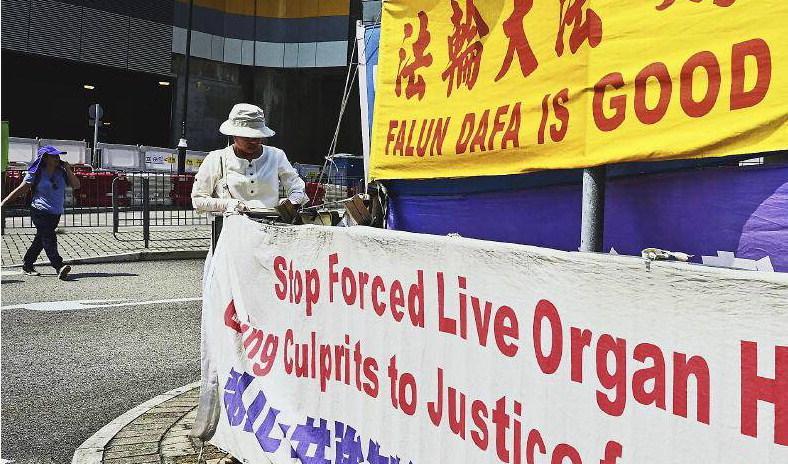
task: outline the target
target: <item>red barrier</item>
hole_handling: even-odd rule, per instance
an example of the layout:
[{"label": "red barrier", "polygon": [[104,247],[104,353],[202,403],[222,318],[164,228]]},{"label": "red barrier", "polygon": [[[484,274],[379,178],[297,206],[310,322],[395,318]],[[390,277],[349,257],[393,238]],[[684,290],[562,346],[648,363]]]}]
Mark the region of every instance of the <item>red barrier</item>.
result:
[{"label": "red barrier", "polygon": [[86,173],[93,172],[93,167],[89,165],[85,164],[72,164],[71,167],[73,172],[76,174]]},{"label": "red barrier", "polygon": [[74,191],[75,206],[85,207],[98,206],[105,207],[112,206],[112,188],[113,180],[117,178],[119,180],[115,184],[115,188],[119,206],[127,206],[130,204],[129,191],[130,185],[128,179],[124,176],[120,176],[116,173],[108,171],[82,171],[74,173],[79,179],[81,184],[80,188]]},{"label": "red barrier", "polygon": [[192,208],[191,195],[194,179],[194,174],[184,174],[182,175],[172,175],[171,177],[172,185],[170,193],[170,197],[173,201],[174,205],[179,207]]},{"label": "red barrier", "polygon": [[[131,185],[129,179],[123,174],[117,174],[114,183],[114,189],[116,200],[117,206],[129,206],[131,203],[131,192],[130,194]],[[111,199],[110,204],[111,206]]]},{"label": "red barrier", "polygon": [[[26,171],[16,170],[9,170],[5,172],[3,183],[3,189],[2,196],[4,198],[20,185],[21,185],[26,174]],[[30,201],[30,193],[16,199],[12,202],[8,202],[7,206],[11,206],[15,207],[26,206]]]},{"label": "red barrier", "polygon": [[307,182],[305,188],[305,192],[310,200],[307,204],[307,206],[313,206],[322,204],[324,200],[326,189],[325,191],[325,186],[316,182]]}]

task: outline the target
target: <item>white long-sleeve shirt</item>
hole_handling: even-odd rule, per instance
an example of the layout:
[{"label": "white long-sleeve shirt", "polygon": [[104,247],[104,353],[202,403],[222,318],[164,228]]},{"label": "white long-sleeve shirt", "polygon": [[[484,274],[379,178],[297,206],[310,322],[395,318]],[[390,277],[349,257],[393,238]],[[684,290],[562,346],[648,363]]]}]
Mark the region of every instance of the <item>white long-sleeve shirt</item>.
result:
[{"label": "white long-sleeve shirt", "polygon": [[191,195],[193,205],[196,210],[203,212],[221,212],[234,210],[240,201],[251,208],[272,208],[278,206],[280,182],[285,188],[289,200],[294,204],[303,204],[309,201],[305,193],[305,184],[288,160],[283,150],[269,146],[264,146],[261,156],[251,161],[236,156],[232,146],[226,148],[210,152],[203,161],[196,175]]}]

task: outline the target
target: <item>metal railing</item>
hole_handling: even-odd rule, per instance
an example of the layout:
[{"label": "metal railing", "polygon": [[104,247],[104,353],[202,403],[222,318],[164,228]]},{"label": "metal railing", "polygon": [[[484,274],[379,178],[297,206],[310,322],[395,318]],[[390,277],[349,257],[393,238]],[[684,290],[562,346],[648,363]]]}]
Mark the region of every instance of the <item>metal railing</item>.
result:
[{"label": "metal railing", "polygon": [[[191,192],[194,176],[189,174],[184,175],[144,172],[146,173],[128,173],[122,178],[115,179],[112,184],[112,220],[113,234],[118,241],[143,241],[147,249],[152,238],[151,233],[152,227],[197,226],[207,226],[211,223],[208,217],[193,210],[191,202]],[[141,239],[131,239],[120,236],[121,228],[141,228]],[[167,240],[193,240],[193,237],[181,238],[168,236]]]},{"label": "metal railing", "polygon": [[[75,165],[74,170],[81,183],[80,189],[65,188],[65,209],[60,225],[64,227],[118,227],[142,225],[142,212],[147,209],[151,218],[151,226],[208,225],[207,219],[192,210],[190,197],[193,175],[178,175],[166,173],[124,172],[93,170],[88,166]],[[29,218],[29,195],[3,208],[3,227],[20,228],[34,228]],[[27,171],[6,171],[2,193],[4,197],[22,182]]]},{"label": "metal railing", "polygon": [[[143,241],[147,247],[154,238],[150,232],[156,228],[183,226],[209,226],[211,222],[209,218],[193,210],[191,202],[191,192],[194,174],[179,175],[166,172],[121,171],[93,169],[89,165],[77,164],[72,166],[81,184],[79,189],[65,188],[65,211],[61,218],[60,227],[111,227],[116,239],[122,241]],[[306,192],[310,199],[305,209],[314,212],[321,210],[340,210],[344,208],[343,201],[364,191],[362,178],[355,176],[346,176],[344,172],[334,172],[321,176],[312,171],[305,172]],[[29,196],[3,208],[1,224],[4,228],[35,228],[30,220]],[[107,153],[113,153],[111,162],[116,163],[125,156],[126,162],[134,159],[130,154],[152,153],[152,148],[137,152],[138,146],[103,146]],[[4,173],[3,197],[22,182],[26,171],[13,169]],[[282,187],[279,198],[287,198],[287,193]],[[193,240],[193,238],[176,238],[168,237],[167,240]]]}]

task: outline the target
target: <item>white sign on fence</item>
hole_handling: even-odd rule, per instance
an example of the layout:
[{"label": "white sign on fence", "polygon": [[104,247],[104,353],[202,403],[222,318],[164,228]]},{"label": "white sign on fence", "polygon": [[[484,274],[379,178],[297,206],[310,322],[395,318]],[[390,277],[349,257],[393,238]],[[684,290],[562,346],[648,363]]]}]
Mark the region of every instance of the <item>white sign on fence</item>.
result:
[{"label": "white sign on fence", "polygon": [[[162,171],[173,172],[177,171],[177,151],[173,150],[143,147],[145,158],[145,166],[147,170],[154,171]],[[203,160],[207,154],[203,152],[187,152],[185,167],[185,172],[190,173],[196,173]]]},{"label": "white sign on fence", "polygon": [[250,462],[346,463],[663,463],[788,463],[788,276],[654,262],[649,271],[639,258],[575,253],[449,237],[428,236],[364,228],[294,227],[263,226],[241,217],[229,217],[206,277],[203,319],[204,388],[216,387],[221,411],[213,443]]}]

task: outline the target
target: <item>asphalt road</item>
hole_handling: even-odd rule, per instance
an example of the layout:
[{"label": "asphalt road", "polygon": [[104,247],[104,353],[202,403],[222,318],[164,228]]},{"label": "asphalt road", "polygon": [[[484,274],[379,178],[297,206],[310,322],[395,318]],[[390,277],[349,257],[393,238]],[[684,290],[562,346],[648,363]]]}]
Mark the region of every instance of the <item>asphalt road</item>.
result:
[{"label": "asphalt road", "polygon": [[[199,379],[199,346],[200,302],[196,300],[160,302],[166,300],[199,297],[203,261],[194,260],[74,266],[72,281],[60,282],[51,269],[38,269],[50,275],[31,277],[5,270],[2,274],[2,437],[0,457],[19,463],[69,463],[77,447],[100,428],[131,408],[159,394]],[[44,305],[30,303],[112,299],[116,303],[160,301],[136,305],[95,307],[108,303],[63,303]]]}]

